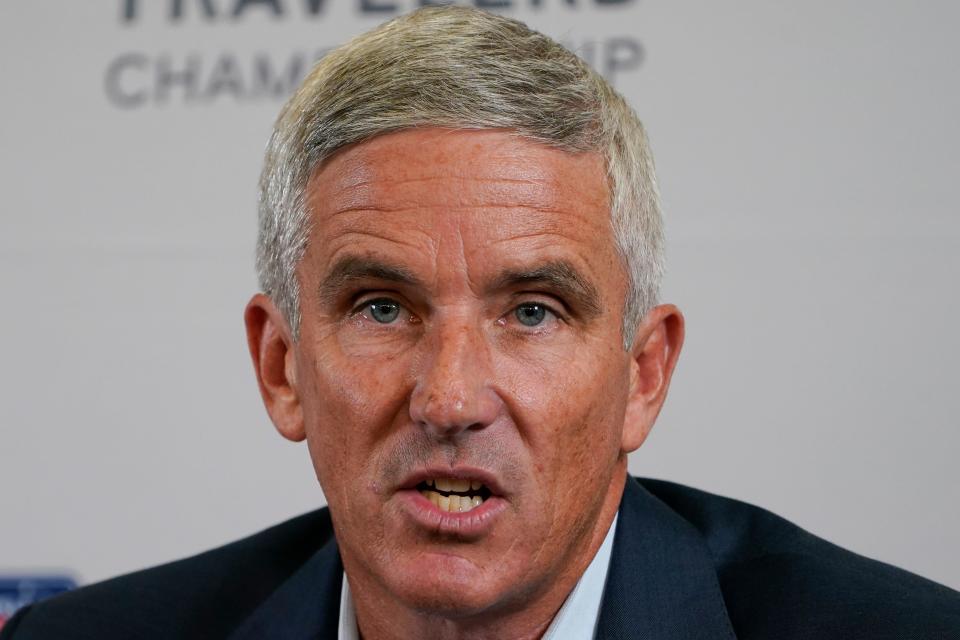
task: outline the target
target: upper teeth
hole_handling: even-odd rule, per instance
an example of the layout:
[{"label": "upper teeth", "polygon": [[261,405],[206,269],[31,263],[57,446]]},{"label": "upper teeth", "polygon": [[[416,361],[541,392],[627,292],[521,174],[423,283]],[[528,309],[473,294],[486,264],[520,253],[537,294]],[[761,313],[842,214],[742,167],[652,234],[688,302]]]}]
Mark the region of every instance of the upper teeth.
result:
[{"label": "upper teeth", "polygon": [[438,490],[448,492],[465,492],[469,490],[478,490],[483,486],[481,482],[462,479],[437,478],[425,481],[428,486],[435,486]]}]

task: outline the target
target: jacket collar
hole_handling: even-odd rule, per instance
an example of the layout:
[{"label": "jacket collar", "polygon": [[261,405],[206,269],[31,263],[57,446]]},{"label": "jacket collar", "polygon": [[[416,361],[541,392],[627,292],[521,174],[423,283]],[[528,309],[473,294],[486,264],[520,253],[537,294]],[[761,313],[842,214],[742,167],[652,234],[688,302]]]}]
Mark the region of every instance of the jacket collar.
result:
[{"label": "jacket collar", "polygon": [[714,640],[735,638],[724,604],[712,557],[700,532],[645,489],[636,479],[628,477],[621,504],[613,551],[595,637],[607,640]]},{"label": "jacket collar", "polygon": [[[715,640],[735,638],[723,601],[712,558],[703,539],[697,530],[644,488],[637,480],[628,477],[621,503],[613,550],[595,636],[604,640]],[[231,636],[231,640],[259,640],[263,638],[337,638],[340,597],[343,569],[335,541],[332,537],[310,560],[273,592]]]},{"label": "jacket collar", "polygon": [[335,540],[331,535],[328,542],[289,578],[282,583],[230,636],[230,640],[299,639],[336,639],[338,634],[340,594],[343,575],[342,565]]}]

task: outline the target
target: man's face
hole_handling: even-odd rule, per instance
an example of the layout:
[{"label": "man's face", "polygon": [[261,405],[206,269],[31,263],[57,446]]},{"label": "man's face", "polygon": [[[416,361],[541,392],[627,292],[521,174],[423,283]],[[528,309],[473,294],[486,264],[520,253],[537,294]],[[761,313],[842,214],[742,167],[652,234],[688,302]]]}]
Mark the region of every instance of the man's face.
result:
[{"label": "man's face", "polygon": [[424,128],[382,136],[339,152],[310,181],[307,192],[312,224],[307,252],[297,272],[301,286],[301,335],[293,350],[295,387],[312,461],[330,507],[341,554],[353,588],[382,593],[424,612],[469,615],[516,608],[545,591],[566,572],[582,570],[619,501],[625,466],[622,436],[630,379],[630,355],[622,348],[621,319],[627,281],[613,241],[604,163],[597,154],[569,154],[499,131],[455,132]]}]

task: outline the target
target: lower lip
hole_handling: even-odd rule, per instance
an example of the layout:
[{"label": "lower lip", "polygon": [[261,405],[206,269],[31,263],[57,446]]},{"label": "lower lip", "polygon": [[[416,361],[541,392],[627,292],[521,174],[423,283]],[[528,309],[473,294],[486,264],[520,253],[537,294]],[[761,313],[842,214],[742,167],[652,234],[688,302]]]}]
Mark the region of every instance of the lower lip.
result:
[{"label": "lower lip", "polygon": [[469,511],[461,512],[450,512],[442,510],[415,489],[405,489],[395,493],[405,512],[417,526],[438,535],[469,539],[482,537],[491,530],[499,516],[506,508],[506,502],[503,498],[491,496]]}]

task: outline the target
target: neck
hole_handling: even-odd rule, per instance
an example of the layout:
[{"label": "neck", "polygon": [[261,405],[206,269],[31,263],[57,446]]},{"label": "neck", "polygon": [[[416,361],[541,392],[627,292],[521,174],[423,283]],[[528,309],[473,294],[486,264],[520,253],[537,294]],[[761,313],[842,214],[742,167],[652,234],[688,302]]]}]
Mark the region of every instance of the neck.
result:
[{"label": "neck", "polygon": [[344,566],[348,576],[361,637],[365,640],[397,640],[405,638],[418,638],[433,640],[476,640],[494,638],[515,638],[519,640],[533,640],[541,638],[594,557],[604,540],[619,507],[626,478],[626,459],[617,466],[605,498],[596,515],[593,526],[571,546],[571,552],[566,559],[566,566],[538,589],[525,594],[519,601],[481,612],[462,616],[427,612],[406,606],[381,588],[376,580],[368,579],[344,557]]}]

